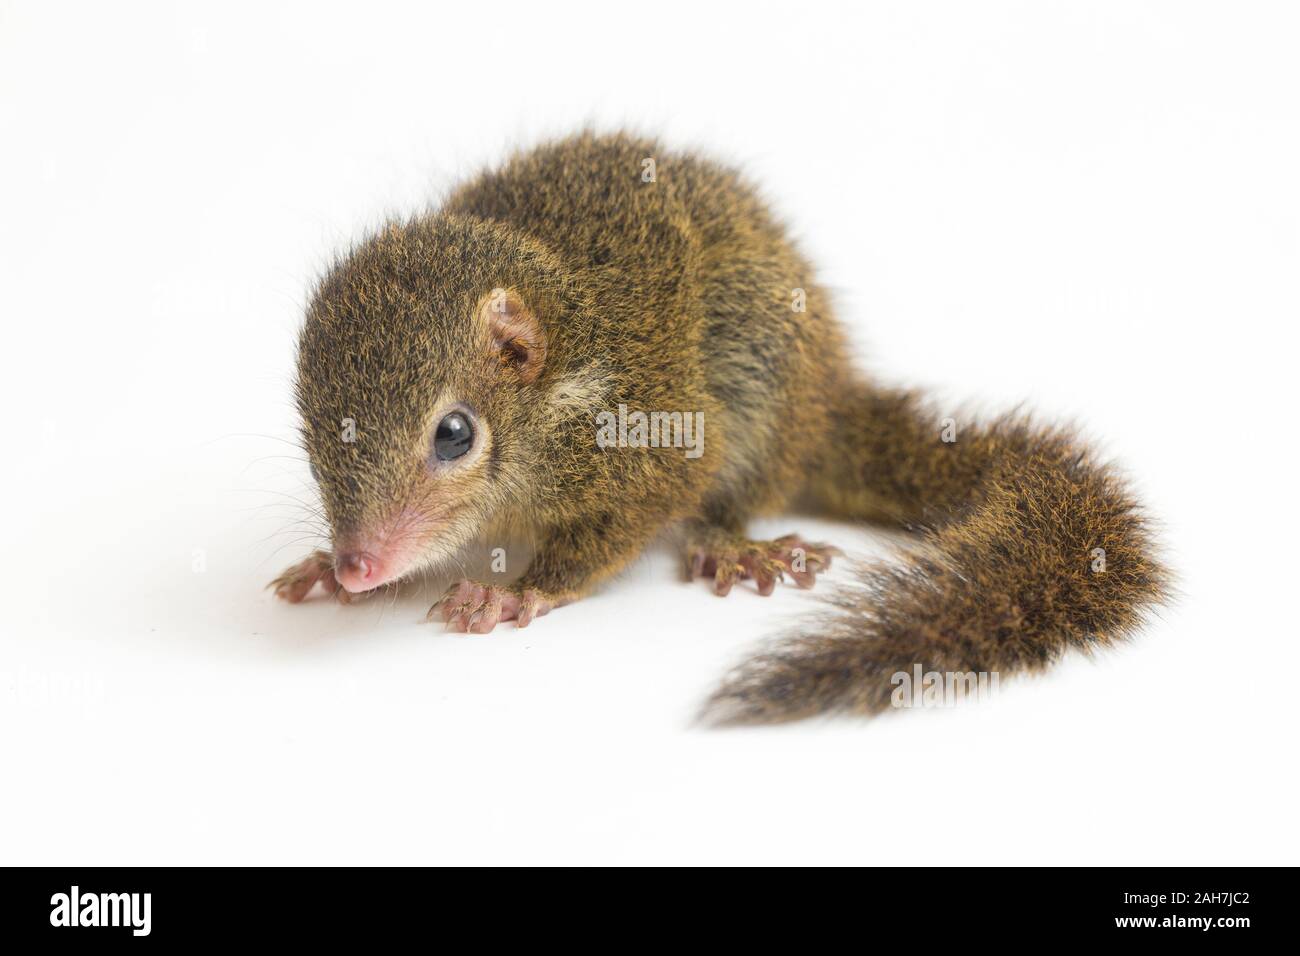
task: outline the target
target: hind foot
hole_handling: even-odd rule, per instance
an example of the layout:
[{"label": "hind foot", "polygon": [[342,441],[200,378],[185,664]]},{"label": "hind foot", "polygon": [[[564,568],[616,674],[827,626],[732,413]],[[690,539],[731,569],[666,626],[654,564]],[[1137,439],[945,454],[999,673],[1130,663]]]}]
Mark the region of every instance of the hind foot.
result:
[{"label": "hind foot", "polygon": [[759,595],[770,595],[787,573],[800,588],[813,588],[817,575],[831,566],[832,557],[844,554],[840,549],[823,543],[809,543],[793,534],[769,541],[757,541],[721,532],[711,532],[689,538],[686,548],[686,571],[688,580],[706,576],[713,577],[715,592],[722,597],[728,594],[737,580],[754,579]]}]

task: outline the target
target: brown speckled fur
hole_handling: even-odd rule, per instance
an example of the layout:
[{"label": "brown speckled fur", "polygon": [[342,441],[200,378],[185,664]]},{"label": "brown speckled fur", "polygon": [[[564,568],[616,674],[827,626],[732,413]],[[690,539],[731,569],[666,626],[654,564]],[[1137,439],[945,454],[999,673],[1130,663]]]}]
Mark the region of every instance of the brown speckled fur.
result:
[{"label": "brown speckled fur", "polygon": [[[1067,433],[1016,419],[963,428],[956,443],[941,442],[939,418],[913,396],[875,388],[849,366],[842,334],[809,267],[752,189],[732,171],[632,136],[581,134],[516,156],[458,189],[435,213],[390,226],[337,263],[316,291],[301,338],[297,392],[306,446],[318,473],[327,514],[337,534],[430,495],[421,457],[436,395],[455,394],[470,402],[492,430],[492,461],[481,473],[448,482],[436,492],[455,504],[438,556],[485,528],[514,527],[537,541],[537,556],[519,584],[564,600],[579,596],[627,564],[661,529],[680,523],[700,540],[742,539],[747,519],[803,501],[837,517],[889,522],[920,529],[919,547],[891,563],[866,567],[856,588],[840,592],[820,629],[794,636],[739,668],[709,701],[707,715],[719,722],[768,722],[832,711],[877,712],[889,703],[889,674],[917,663],[928,669],[1010,671],[1043,667],[1067,648],[1103,645],[1129,633],[1164,589],[1143,518],[1120,481]],[[623,403],[633,409],[704,412],[707,428],[703,457],[688,460],[679,449],[599,449],[593,416]],[[515,290],[544,327],[547,355],[539,377],[526,381],[496,356],[475,307],[494,287]],[[334,440],[343,417],[357,420],[357,443]],[[1090,552],[1105,547],[1107,571],[1090,572]],[[807,291],[807,311],[790,308],[796,287]],[[655,159],[656,182],[641,181],[645,158]]]}]

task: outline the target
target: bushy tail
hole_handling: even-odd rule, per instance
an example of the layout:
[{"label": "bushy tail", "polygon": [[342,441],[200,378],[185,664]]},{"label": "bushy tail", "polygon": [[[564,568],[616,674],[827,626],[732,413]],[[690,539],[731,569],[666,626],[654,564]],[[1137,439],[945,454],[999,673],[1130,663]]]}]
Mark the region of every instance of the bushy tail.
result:
[{"label": "bushy tail", "polygon": [[1039,427],[1018,414],[980,425],[941,419],[913,393],[879,391],[862,384],[840,406],[832,452],[813,489],[814,497],[836,517],[894,521],[921,532],[919,544],[889,561],[862,565],[857,581],[831,595],[831,607],[816,629],[786,638],[734,671],[706,704],[705,718],[716,723],[763,723],[796,719],[826,712],[877,713],[890,707],[898,672],[978,672],[1002,675],[1045,668],[1069,648],[1089,649],[1114,643],[1137,628],[1148,609],[1166,596],[1167,574],[1156,558],[1149,524],[1119,476],[1107,465],[1096,462],[1069,429]]}]

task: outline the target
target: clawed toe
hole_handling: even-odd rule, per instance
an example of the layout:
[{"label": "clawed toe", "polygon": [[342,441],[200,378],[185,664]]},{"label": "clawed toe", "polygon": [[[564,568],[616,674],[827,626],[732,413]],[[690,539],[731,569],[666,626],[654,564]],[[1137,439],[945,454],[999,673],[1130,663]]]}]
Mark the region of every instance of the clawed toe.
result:
[{"label": "clawed toe", "polygon": [[787,535],[771,541],[728,540],[721,544],[715,541],[690,545],[687,550],[686,571],[688,579],[713,577],[715,592],[722,597],[728,594],[737,580],[753,579],[759,595],[770,596],[778,582],[785,580],[787,574],[800,588],[810,588],[815,585],[816,576],[830,567],[833,558],[844,553],[838,548],[820,543],[809,543],[796,535]]},{"label": "clawed toe", "polygon": [[480,584],[469,580],[462,580],[450,588],[444,597],[431,607],[425,619],[446,621],[447,631],[482,634],[491,632],[498,623],[514,620],[519,629],[528,626],[534,618],[543,616],[556,606],[556,602],[536,589],[515,590],[511,588]]},{"label": "clawed toe", "polygon": [[333,558],[328,552],[317,551],[302,561],[292,566],[267,585],[277,597],[293,604],[301,603],[310,595],[318,583],[322,585],[325,592],[344,604],[350,603],[356,596],[342,588],[335,577]]}]

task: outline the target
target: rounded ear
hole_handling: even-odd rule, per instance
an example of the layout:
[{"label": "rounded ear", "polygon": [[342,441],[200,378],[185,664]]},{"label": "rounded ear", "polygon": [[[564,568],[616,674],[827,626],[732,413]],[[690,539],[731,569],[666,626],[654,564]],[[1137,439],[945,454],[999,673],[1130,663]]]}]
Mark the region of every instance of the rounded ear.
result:
[{"label": "rounded ear", "polygon": [[513,368],[524,383],[531,383],[540,375],[546,359],[546,337],[540,322],[532,310],[525,305],[521,296],[512,289],[496,288],[485,297],[479,307],[479,318],[488,328],[492,345],[503,367]]}]

